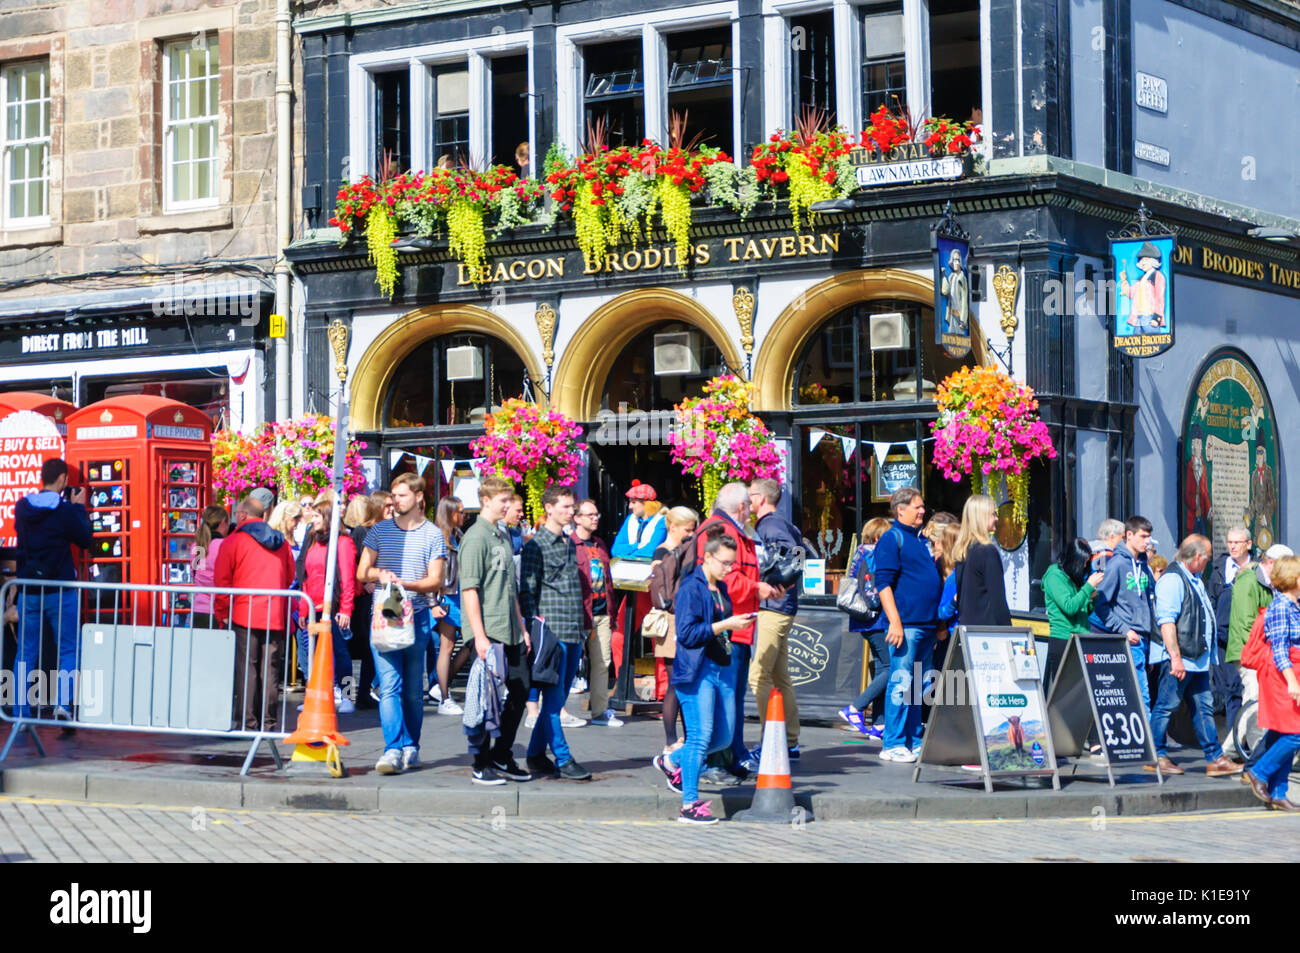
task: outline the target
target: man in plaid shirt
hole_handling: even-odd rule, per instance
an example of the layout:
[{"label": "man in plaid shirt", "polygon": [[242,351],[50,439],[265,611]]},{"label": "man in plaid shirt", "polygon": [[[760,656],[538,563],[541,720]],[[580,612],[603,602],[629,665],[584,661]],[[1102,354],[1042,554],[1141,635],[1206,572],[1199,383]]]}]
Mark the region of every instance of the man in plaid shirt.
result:
[{"label": "man in plaid shirt", "polygon": [[[520,603],[525,622],[531,628],[539,618],[557,641],[558,665],[550,666],[558,672],[558,682],[541,687],[541,711],[527,750],[527,765],[534,775],[557,774],[561,778],[580,781],[590,780],[591,776],[571,755],[560,721],[592,622],[588,599],[588,584],[579,569],[575,543],[563,531],[572,521],[575,508],[574,493],[570,487],[551,486],[544,491],[542,499],[546,514],[545,524],[524,545],[521,555]],[[545,755],[548,744],[555,755],[554,763]]]}]

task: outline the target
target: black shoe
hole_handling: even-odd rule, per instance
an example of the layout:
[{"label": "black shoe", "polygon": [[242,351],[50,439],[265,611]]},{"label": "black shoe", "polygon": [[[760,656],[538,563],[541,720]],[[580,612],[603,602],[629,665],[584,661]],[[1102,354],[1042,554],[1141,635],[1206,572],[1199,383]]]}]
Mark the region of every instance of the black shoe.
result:
[{"label": "black shoe", "polygon": [[558,774],[560,778],[575,781],[589,781],[592,777],[591,773],[584,768],[575,760],[571,760],[558,767]]},{"label": "black shoe", "polygon": [[492,766],[497,773],[514,782],[527,782],[532,779],[532,775],[520,767],[512,757],[503,762],[494,761]]},{"label": "black shoe", "polygon": [[536,756],[530,756],[526,758],[526,763],[529,771],[532,777],[556,776],[560,771],[547,755],[544,754]]},{"label": "black shoe", "polygon": [[495,768],[490,765],[474,769],[472,777],[473,783],[483,785],[504,785],[507,779],[497,772]]},{"label": "black shoe", "polygon": [[713,767],[705,770],[700,776],[701,783],[719,786],[738,786],[741,782],[740,778],[721,767]]}]

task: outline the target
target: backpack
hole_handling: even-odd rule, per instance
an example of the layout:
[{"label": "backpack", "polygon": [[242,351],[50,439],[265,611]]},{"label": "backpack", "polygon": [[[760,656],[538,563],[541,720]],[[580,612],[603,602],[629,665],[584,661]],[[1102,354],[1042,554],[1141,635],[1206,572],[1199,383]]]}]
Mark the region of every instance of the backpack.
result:
[{"label": "backpack", "polygon": [[693,533],[685,538],[676,548],[664,556],[652,570],[649,586],[649,593],[653,607],[671,613],[676,593],[681,583],[697,566],[697,549],[696,542],[697,534]]}]

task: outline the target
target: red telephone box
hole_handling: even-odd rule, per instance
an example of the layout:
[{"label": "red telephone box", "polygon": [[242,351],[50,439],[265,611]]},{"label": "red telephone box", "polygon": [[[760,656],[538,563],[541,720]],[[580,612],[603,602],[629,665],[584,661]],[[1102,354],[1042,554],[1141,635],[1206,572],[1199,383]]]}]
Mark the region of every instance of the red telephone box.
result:
[{"label": "red telephone box", "polygon": [[40,468],[46,460],[63,457],[67,416],[76,410],[75,406],[46,394],[23,392],[0,394],[0,546],[17,546],[13,528],[13,513],[17,501],[29,493],[40,490]]},{"label": "red telephone box", "polygon": [[132,395],[104,400],[75,411],[67,417],[68,463],[80,469],[86,486],[94,544],[82,577],[88,581],[157,584],[188,584],[192,582],[191,557],[201,510],[211,502],[211,420],[201,410],[158,396]]}]

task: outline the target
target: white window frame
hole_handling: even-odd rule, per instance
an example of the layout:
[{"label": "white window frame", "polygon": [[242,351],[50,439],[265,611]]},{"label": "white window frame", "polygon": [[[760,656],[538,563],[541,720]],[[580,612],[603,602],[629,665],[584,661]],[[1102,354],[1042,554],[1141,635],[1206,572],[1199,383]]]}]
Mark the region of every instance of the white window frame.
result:
[{"label": "white window frame", "polygon": [[[212,42],[207,48],[212,51],[209,66],[215,73],[217,89],[215,101],[211,104],[212,112],[201,119],[191,117],[184,120],[176,120],[171,115],[172,55],[174,50],[184,47],[192,47],[192,39],[167,41],[163,46],[162,95],[162,122],[163,214],[186,212],[217,207],[220,203],[221,185],[221,132],[220,51],[214,34]],[[184,127],[194,128],[201,123],[210,124],[213,130],[211,164],[212,196],[203,198],[178,201],[172,198],[176,172],[173,160],[173,137]],[[191,168],[198,163],[189,160],[186,165]],[[187,77],[186,82],[192,82],[194,77]]]},{"label": "white window frame", "polygon": [[[0,189],[4,189],[0,197],[0,229],[22,229],[48,226],[50,222],[51,180],[50,170],[52,163],[50,72],[49,61],[45,59],[6,63],[0,66],[0,164]],[[12,140],[7,139],[8,129],[9,83],[16,70],[31,68],[38,65],[44,66],[44,95],[37,98],[45,107],[45,135]],[[45,190],[44,203],[45,215],[14,217],[11,203],[10,153],[15,148],[42,143],[46,146],[46,157],[42,178]],[[25,178],[24,182],[40,181]],[[24,99],[23,103],[31,103],[31,99]]]},{"label": "white window frame", "polygon": [[[469,146],[471,158],[483,159],[489,156],[492,123],[491,104],[491,58],[526,53],[529,101],[535,98],[532,31],[520,31],[413,47],[353,55],[349,60],[349,131],[348,168],[343,178],[355,182],[376,167],[374,124],[375,75],[404,67],[409,71],[411,148],[411,169],[428,171],[437,159],[429,155],[429,147],[433,83],[432,68],[466,63],[469,74]],[[537,108],[529,107],[529,143],[537,143]],[[533,175],[538,175],[540,157],[530,156]]]},{"label": "white window frame", "polygon": [[667,45],[666,34],[696,27],[732,26],[732,129],[733,149],[743,151],[740,128],[742,73],[740,66],[738,5],[734,2],[722,2],[618,17],[558,27],[556,31],[558,143],[571,155],[579,155],[585,136],[583,119],[585,90],[582,45],[641,37],[644,79],[645,137],[666,146],[668,130]]}]

